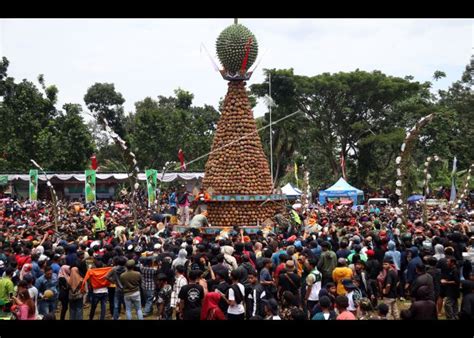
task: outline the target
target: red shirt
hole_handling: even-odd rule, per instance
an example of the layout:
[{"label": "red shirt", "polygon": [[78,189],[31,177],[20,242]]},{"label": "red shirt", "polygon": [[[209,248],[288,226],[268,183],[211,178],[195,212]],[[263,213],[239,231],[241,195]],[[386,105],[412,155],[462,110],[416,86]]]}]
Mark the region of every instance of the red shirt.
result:
[{"label": "red shirt", "polygon": [[24,264],[31,263],[31,258],[30,256],[26,256],[22,254],[18,255],[17,254],[15,258],[18,266],[18,268],[20,271]]},{"label": "red shirt", "polygon": [[281,263],[280,266],[279,264],[275,271],[275,278],[278,279],[279,277],[279,275],[282,269],[284,269],[286,265],[285,263]]}]

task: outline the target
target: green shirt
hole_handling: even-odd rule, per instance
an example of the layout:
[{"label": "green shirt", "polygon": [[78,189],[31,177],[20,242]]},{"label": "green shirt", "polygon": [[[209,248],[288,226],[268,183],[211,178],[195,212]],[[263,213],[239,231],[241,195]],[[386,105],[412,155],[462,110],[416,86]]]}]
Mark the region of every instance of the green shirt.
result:
[{"label": "green shirt", "polygon": [[105,216],[103,213],[100,217],[100,218],[95,215],[94,214],[93,218],[95,222],[95,231],[101,231],[105,230]]},{"label": "green shirt", "polygon": [[10,302],[10,294],[13,294],[14,290],[14,285],[12,281],[9,277],[2,277],[4,278],[0,278],[0,305],[2,305],[6,304]]}]

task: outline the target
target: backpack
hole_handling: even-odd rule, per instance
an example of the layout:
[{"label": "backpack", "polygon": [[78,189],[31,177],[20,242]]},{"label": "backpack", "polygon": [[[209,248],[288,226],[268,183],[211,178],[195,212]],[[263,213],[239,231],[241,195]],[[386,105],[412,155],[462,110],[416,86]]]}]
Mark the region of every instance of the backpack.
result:
[{"label": "backpack", "polygon": [[241,291],[237,284],[234,284],[230,286],[230,289],[232,289],[234,293],[235,299],[235,301],[237,304],[241,304],[244,298],[244,295],[242,295]]}]

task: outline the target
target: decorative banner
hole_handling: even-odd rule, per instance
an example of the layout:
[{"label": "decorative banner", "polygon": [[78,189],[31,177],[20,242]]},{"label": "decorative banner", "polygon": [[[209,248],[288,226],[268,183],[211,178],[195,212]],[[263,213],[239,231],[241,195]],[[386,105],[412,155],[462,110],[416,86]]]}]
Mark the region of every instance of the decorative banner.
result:
[{"label": "decorative banner", "polygon": [[347,180],[345,168],[346,165],[344,155],[342,151],[341,150],[340,163],[342,171],[343,178],[346,180]]},{"label": "decorative banner", "polygon": [[423,221],[425,224],[428,220],[427,203],[427,201],[428,197],[430,193],[429,184],[430,180],[432,177],[429,173],[428,169],[430,164],[433,160],[437,162],[441,159],[436,155],[432,156],[428,156],[425,161],[424,164],[425,167],[423,171],[424,171],[425,177],[423,184],[424,184],[424,193],[423,214]]},{"label": "decorative banner", "polygon": [[408,194],[406,184],[408,180],[408,167],[410,163],[409,159],[423,127],[432,121],[435,115],[434,113],[421,118],[406,134],[404,141],[400,149],[400,155],[396,158],[397,172],[397,180],[396,185],[401,188],[396,190],[396,195],[398,195],[398,204],[405,212],[403,217],[405,222],[407,216],[407,210],[409,209],[402,207],[407,198]]},{"label": "decorative banner", "polygon": [[147,169],[146,172],[147,187],[148,195],[148,207],[152,207],[156,203],[156,199],[157,179],[157,170],[151,169]]},{"label": "decorative banner", "polygon": [[96,202],[96,174],[95,170],[86,170],[85,173],[86,178],[85,183],[85,195],[86,203],[95,202]]},{"label": "decorative banner", "polygon": [[456,175],[455,175],[457,168],[457,159],[458,158],[454,157],[453,164],[453,168],[451,176],[452,176],[452,183],[451,187],[450,198],[449,202],[452,203],[454,203],[456,199]]},{"label": "decorative banner", "polygon": [[3,186],[8,185],[8,175],[0,175],[0,186]]},{"label": "decorative banner", "polygon": [[29,175],[30,179],[29,180],[29,200],[32,201],[37,201],[38,183],[38,170],[36,169],[32,169],[31,171],[30,169]]},{"label": "decorative banner", "polygon": [[178,157],[180,161],[181,167],[181,171],[186,171],[186,166],[185,162],[184,153],[180,147],[178,154]]},{"label": "decorative banner", "polygon": [[294,164],[294,173],[296,181],[297,188],[299,188],[298,173],[298,167],[296,161]]}]

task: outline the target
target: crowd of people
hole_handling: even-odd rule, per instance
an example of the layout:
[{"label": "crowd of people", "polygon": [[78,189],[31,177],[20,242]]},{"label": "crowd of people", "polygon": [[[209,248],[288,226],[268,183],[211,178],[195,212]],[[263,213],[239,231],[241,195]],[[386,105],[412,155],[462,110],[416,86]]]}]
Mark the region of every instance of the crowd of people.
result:
[{"label": "crowd of people", "polygon": [[[208,226],[205,203],[208,197],[202,190],[191,204],[192,197],[184,189],[164,195],[161,211],[139,205],[134,213],[128,201],[100,201],[87,205],[77,202],[61,202],[59,206],[59,224],[54,223],[54,212],[49,201],[34,202],[3,199],[0,205],[0,308],[1,316],[21,320],[48,319],[98,319],[221,320],[299,320],[469,319],[474,319],[474,212],[467,208],[428,207],[428,219],[423,220],[423,209],[414,205],[406,216],[398,207],[366,205],[359,209],[335,201],[324,205],[295,203],[286,210],[275,215],[275,228],[264,227],[256,233],[248,234],[238,227],[210,236],[202,232],[203,227]],[[179,232],[175,228],[178,223],[190,226],[189,231]],[[190,206],[199,206],[195,213],[190,212]]]}]

